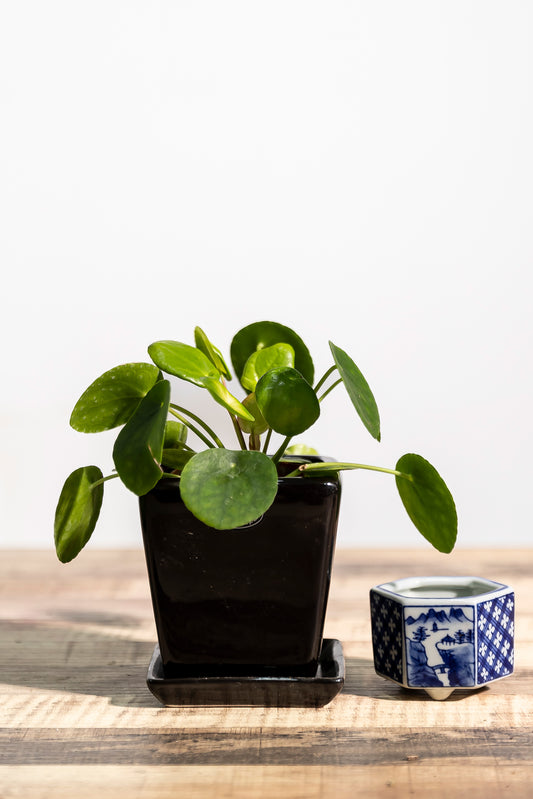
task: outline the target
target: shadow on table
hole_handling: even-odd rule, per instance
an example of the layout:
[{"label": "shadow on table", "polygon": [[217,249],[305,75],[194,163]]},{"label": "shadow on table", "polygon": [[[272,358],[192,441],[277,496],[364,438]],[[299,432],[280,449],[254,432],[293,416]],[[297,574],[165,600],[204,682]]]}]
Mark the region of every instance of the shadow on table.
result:
[{"label": "shadow on table", "polygon": [[107,697],[113,705],[139,707],[161,707],[146,687],[146,677],[155,642],[138,641],[129,637],[130,631],[139,626],[139,619],[104,613],[68,611],[58,615],[58,621],[0,621],[0,682],[45,690],[60,691]]},{"label": "shadow on table", "polygon": [[[73,610],[56,611],[54,620],[47,621],[0,621],[0,682],[43,690],[68,692],[105,697],[114,705],[129,707],[162,707],[146,686],[147,673],[155,642],[138,641],[134,631],[139,628],[139,619],[133,616],[120,615],[109,612]],[[381,698],[393,698],[397,687],[391,684],[391,689],[375,673],[370,660],[348,658],[346,662],[346,677],[344,693],[363,696],[376,696],[376,690]]]},{"label": "shadow on table", "polygon": [[[138,641],[130,635],[139,625],[138,618],[108,613],[73,611],[58,612],[54,621],[0,621],[0,682],[44,690],[69,692],[106,697],[112,704],[127,707],[161,707],[160,702],[148,691],[146,677],[155,642]],[[432,701],[424,691],[406,689],[377,675],[370,659],[347,657],[345,683],[342,694],[391,701]],[[470,695],[472,691],[456,691],[447,701],[458,701]]]},{"label": "shadow on table", "polygon": [[[343,690],[343,694],[363,696],[381,700],[415,702],[426,701],[435,702],[423,689],[407,689],[402,686],[384,678],[375,673],[373,660],[360,658],[346,657],[345,662],[346,667],[345,684]],[[463,700],[474,693],[485,692],[488,688],[482,687],[469,690],[457,690],[447,698],[445,702],[453,702]]]}]

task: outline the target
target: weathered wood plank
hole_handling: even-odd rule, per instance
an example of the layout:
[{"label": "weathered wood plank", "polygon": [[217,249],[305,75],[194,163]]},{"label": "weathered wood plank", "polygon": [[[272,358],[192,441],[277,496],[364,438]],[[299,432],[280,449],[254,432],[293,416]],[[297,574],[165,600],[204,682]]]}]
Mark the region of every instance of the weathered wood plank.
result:
[{"label": "weathered wood plank", "polygon": [[28,763],[51,765],[93,764],[120,765],[276,765],[297,766],[334,764],[340,766],[382,765],[431,759],[435,761],[487,759],[491,752],[494,762],[503,760],[533,766],[530,730],[516,730],[511,733],[506,727],[481,731],[477,728],[434,730],[430,736],[426,730],[384,728],[376,732],[368,729],[314,730],[294,728],[286,729],[229,729],[222,731],[208,731],[204,729],[174,730],[170,732],[157,732],[122,728],[113,730],[78,727],[75,731],[50,728],[27,730],[0,729],[0,765],[22,765]]},{"label": "weathered wood plank", "polygon": [[[415,794],[429,799],[482,798],[497,796],[530,797],[533,774],[533,553],[529,551],[458,551],[446,558],[428,549],[415,551],[357,550],[337,552],[325,634],[342,639],[348,667],[344,691],[333,703],[320,710],[261,708],[161,708],[146,688],[145,679],[155,634],[142,551],[115,552],[90,550],[68,567],[56,562],[51,552],[0,552],[0,799],[118,798],[121,794],[149,799],[171,796],[264,799],[277,792],[286,799],[366,796],[403,798]],[[410,574],[453,574],[476,574],[512,584],[517,596],[517,667],[514,676],[479,691],[455,694],[444,703],[432,702],[423,692],[408,692],[378,677],[373,670],[367,592],[374,584]]]},{"label": "weathered wood plank", "polygon": [[514,799],[531,799],[531,767],[495,762],[489,758],[469,762],[450,758],[443,773],[441,761],[407,761],[390,766],[372,765],[346,767],[332,766],[229,766],[88,766],[0,766],[0,787],[2,799],[95,799],[115,799],[119,796],[137,799],[175,799],[180,796],[190,799],[271,799],[274,795],[288,799],[403,799],[419,796],[425,799],[495,799],[502,796]]}]

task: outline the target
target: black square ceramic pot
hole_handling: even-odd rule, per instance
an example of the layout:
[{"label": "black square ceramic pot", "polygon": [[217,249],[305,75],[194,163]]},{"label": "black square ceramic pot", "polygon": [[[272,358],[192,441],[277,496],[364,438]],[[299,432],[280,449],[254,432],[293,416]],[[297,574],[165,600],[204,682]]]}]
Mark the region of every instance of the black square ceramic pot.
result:
[{"label": "black square ceramic pot", "polygon": [[203,673],[220,673],[227,665],[232,674],[272,672],[304,674],[315,670],[320,652],[335,542],[341,489],[339,478],[279,477],[276,501],[261,519],[243,528],[222,532],[206,526],[191,514],[181,500],[178,480],[165,479],[140,500],[141,522],[162,663],[166,675],[196,674],[200,665]]}]

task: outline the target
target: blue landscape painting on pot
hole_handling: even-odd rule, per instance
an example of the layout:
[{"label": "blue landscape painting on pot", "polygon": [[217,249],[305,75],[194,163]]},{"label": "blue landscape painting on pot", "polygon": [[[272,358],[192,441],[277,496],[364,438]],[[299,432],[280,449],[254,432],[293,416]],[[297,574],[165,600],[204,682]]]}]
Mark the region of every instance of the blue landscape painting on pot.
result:
[{"label": "blue landscape painting on pot", "polygon": [[420,613],[420,607],[405,608],[406,659],[408,684],[413,687],[422,686],[438,687],[443,686],[466,687],[475,685],[474,616],[474,609],[461,608],[443,607],[431,607],[429,611]]},{"label": "blue landscape painting on pot", "polygon": [[515,595],[509,587],[486,581],[479,588],[481,593],[474,597],[455,596],[447,601],[440,597],[426,602],[413,602],[410,595],[415,591],[407,586],[405,596],[400,595],[402,581],[374,587],[370,593],[370,602],[374,664],[377,673],[409,688],[447,689],[478,687],[510,675],[514,667],[514,635]]}]

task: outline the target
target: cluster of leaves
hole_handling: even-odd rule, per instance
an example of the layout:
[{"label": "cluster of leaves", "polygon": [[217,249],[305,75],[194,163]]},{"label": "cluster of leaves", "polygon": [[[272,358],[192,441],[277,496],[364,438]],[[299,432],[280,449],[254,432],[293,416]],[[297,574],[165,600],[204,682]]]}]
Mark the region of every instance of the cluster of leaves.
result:
[{"label": "cluster of leaves", "polygon": [[[195,346],[169,340],[152,343],[147,350],[153,363],[133,363],[117,366],[96,379],[77,401],[69,422],[76,431],[94,433],[121,427],[113,448],[114,472],[106,477],[96,465],[76,469],[66,480],[59,499],[55,519],[55,545],[60,561],[71,561],[87,543],[95,527],[101,507],[105,481],[118,477],[138,497],[148,492],[163,478],[179,479],[180,493],[185,504],[198,519],[218,530],[231,529],[252,522],[268,509],[276,496],[278,480],[277,464],[285,453],[300,450],[289,447],[290,439],[311,427],[319,417],[323,400],[335,387],[342,384],[367,431],[380,441],[380,419],[375,399],[362,373],[347,353],[330,342],[333,364],[314,386],[314,365],[306,345],[294,331],[280,324],[266,321],[249,325],[234,335],[230,352],[232,365],[246,395],[241,401],[226,388],[232,376],[221,353],[199,327],[195,329]],[[451,493],[433,466],[419,455],[406,454],[390,469],[354,463],[320,463],[303,460],[288,476],[300,479],[348,469],[370,469],[394,475],[401,499],[416,528],[440,551],[449,552],[454,546],[457,530],[457,517]],[[171,402],[171,386],[164,373],[205,388],[214,400],[230,413],[238,444],[236,449],[226,448],[211,427],[192,411]],[[268,454],[272,432],[284,438],[273,454]],[[191,433],[205,446],[197,452],[187,441]]]}]

